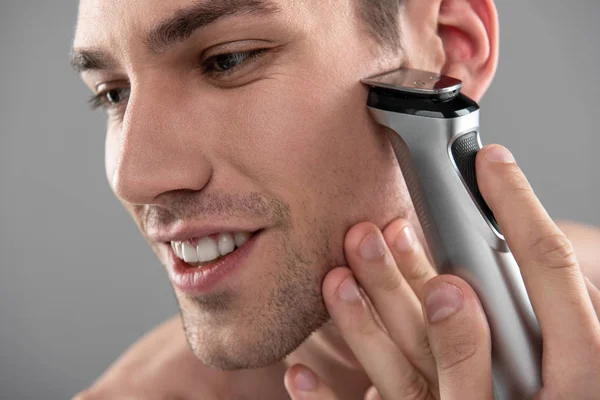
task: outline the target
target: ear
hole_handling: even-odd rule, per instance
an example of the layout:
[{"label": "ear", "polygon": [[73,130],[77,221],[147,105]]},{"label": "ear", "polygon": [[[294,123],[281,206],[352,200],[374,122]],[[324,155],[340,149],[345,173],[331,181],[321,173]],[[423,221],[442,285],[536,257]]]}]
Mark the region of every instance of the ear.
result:
[{"label": "ear", "polygon": [[496,71],[498,55],[498,21],[497,12],[492,0],[441,0],[438,17],[438,33],[444,49],[445,57],[442,73],[455,77],[463,81],[463,92],[474,100],[479,101],[489,86]]}]

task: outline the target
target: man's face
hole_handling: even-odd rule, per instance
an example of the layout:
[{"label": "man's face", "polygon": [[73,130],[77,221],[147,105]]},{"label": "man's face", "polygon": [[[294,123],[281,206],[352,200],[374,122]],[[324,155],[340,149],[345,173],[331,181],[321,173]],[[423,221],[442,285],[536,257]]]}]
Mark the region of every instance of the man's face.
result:
[{"label": "man's face", "polygon": [[[268,5],[259,0],[82,0],[74,48],[89,53],[78,58],[84,80],[110,110],[106,141],[106,173],[114,193],[129,211],[170,275],[183,318],[187,337],[196,355],[206,364],[225,369],[257,367],[280,361],[328,319],[321,295],[321,282],[327,271],[344,263],[343,240],[349,226],[366,219],[381,226],[408,209],[399,169],[385,136],[369,115],[365,105],[367,90],[359,80],[394,67],[377,62],[374,41],[367,35],[350,1],[273,0]],[[195,269],[176,259],[170,241],[177,239],[191,247],[208,233],[231,232],[257,232],[248,245],[227,255],[228,263],[215,267],[215,261]],[[228,270],[227,275],[208,286],[201,284],[204,271]],[[231,6],[239,12],[217,18]]]}]

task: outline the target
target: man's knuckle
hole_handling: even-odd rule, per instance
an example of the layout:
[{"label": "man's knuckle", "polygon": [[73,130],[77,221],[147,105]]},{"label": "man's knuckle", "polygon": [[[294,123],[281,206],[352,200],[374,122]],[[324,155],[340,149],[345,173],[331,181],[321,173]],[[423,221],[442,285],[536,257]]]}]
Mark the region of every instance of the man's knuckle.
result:
[{"label": "man's knuckle", "polygon": [[507,165],[499,178],[501,179],[501,184],[494,188],[495,197],[498,201],[505,202],[501,200],[509,197],[518,201],[521,199],[525,200],[529,198],[533,195],[532,189],[529,183],[519,168],[513,165]]},{"label": "man's knuckle", "polygon": [[431,274],[432,268],[428,263],[424,262],[414,262],[412,263],[408,263],[402,266],[402,272],[405,276],[405,278],[412,281],[417,280],[423,280]]},{"label": "man's knuckle", "polygon": [[425,380],[422,375],[416,372],[412,372],[414,373],[407,374],[401,384],[399,391],[403,400],[427,400],[431,398],[430,394],[431,395],[428,384]]},{"label": "man's knuckle", "polygon": [[379,279],[378,285],[380,289],[388,293],[395,293],[402,289],[401,288],[403,283],[401,276],[396,272],[395,274],[391,271],[387,274],[382,274],[381,279]]},{"label": "man's knuckle", "polygon": [[444,346],[440,352],[438,349],[438,364],[441,371],[449,370],[466,363],[476,355],[477,348],[477,344],[472,334],[468,333],[465,334],[453,335],[451,341]]},{"label": "man's knuckle", "polygon": [[362,318],[358,322],[355,327],[355,331],[361,336],[368,336],[366,337],[374,336],[382,331],[375,320],[372,316],[367,316]]},{"label": "man's knuckle", "polygon": [[503,181],[506,182],[511,189],[516,192],[522,192],[531,193],[531,187],[522,172],[520,168],[515,164],[503,164]]},{"label": "man's knuckle", "polygon": [[[491,180],[482,184],[481,186],[484,197],[494,212],[499,212],[506,207],[510,208],[514,202],[524,202],[529,200],[533,195],[531,187],[519,169],[513,165],[505,165],[498,176],[499,184],[494,184]],[[508,203],[506,199],[512,199]]]},{"label": "man's knuckle", "polygon": [[348,315],[348,319],[345,324],[344,322],[345,328],[348,332],[362,336],[370,337],[380,333],[382,330],[365,300],[364,299],[359,312],[353,312]]},{"label": "man's knuckle", "polygon": [[561,233],[554,233],[543,236],[531,245],[531,252],[534,258],[537,263],[552,269],[574,268],[578,265],[573,246],[567,237]]},{"label": "man's knuckle", "polygon": [[417,337],[416,343],[418,352],[423,359],[428,359],[433,356],[433,352],[431,347],[431,343],[427,334],[427,332],[423,331],[425,332],[420,333]]}]

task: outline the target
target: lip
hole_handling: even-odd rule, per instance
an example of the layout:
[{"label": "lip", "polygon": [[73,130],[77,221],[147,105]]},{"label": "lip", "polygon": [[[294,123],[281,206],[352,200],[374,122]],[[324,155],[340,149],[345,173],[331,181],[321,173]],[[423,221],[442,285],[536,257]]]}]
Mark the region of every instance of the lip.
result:
[{"label": "lip", "polygon": [[163,229],[147,232],[147,236],[151,241],[159,243],[165,243],[169,244],[172,241],[184,241],[196,238],[200,238],[226,232],[232,233],[239,232],[246,232],[255,233],[261,229],[257,227],[243,226],[208,225],[196,226],[189,224],[185,225],[181,223],[169,227],[168,229]]},{"label": "lip", "polygon": [[169,253],[168,268],[169,277],[173,285],[182,292],[191,296],[200,296],[207,293],[216,288],[217,285],[226,279],[230,279],[242,268],[247,265],[250,256],[254,248],[263,231],[262,230],[255,233],[243,246],[228,254],[218,261],[200,268],[193,268],[175,255],[170,245],[166,245]]}]

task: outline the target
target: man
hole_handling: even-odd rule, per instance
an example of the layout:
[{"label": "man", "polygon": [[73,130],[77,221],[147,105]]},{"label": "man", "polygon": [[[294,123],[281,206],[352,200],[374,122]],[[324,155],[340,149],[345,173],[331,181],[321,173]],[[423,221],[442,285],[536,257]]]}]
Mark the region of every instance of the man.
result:
[{"label": "man", "polygon": [[[464,93],[479,101],[494,76],[498,55],[497,18],[492,0],[230,0],[81,0],[72,63],[95,94],[93,105],[107,109],[106,172],[113,191],[131,214],[169,274],[180,307],[182,324],[175,318],[142,340],[92,387],[77,398],[333,399],[387,398],[490,398],[489,331],[473,290],[456,277],[436,277],[420,244],[424,242],[400,172],[383,128],[375,123],[365,107],[367,90],[360,79],[403,66],[441,72],[462,79]],[[569,392],[587,395],[598,389],[591,376],[600,362],[590,349],[600,348],[600,328],[593,306],[600,296],[590,282],[586,291],[579,265],[593,275],[594,254],[575,242],[580,262],[576,261],[569,243],[544,213],[515,164],[500,146],[491,146],[478,155],[478,174],[483,193],[499,220],[526,278],[546,342],[557,344],[545,356],[544,375],[550,394]],[[548,315],[547,307],[578,327],[565,334]],[[574,226],[572,230],[586,241],[600,242],[598,232]],[[540,303],[540,284],[554,285],[557,298]],[[528,274],[532,263],[546,267]],[[355,280],[363,287],[359,293],[352,284]]]}]

